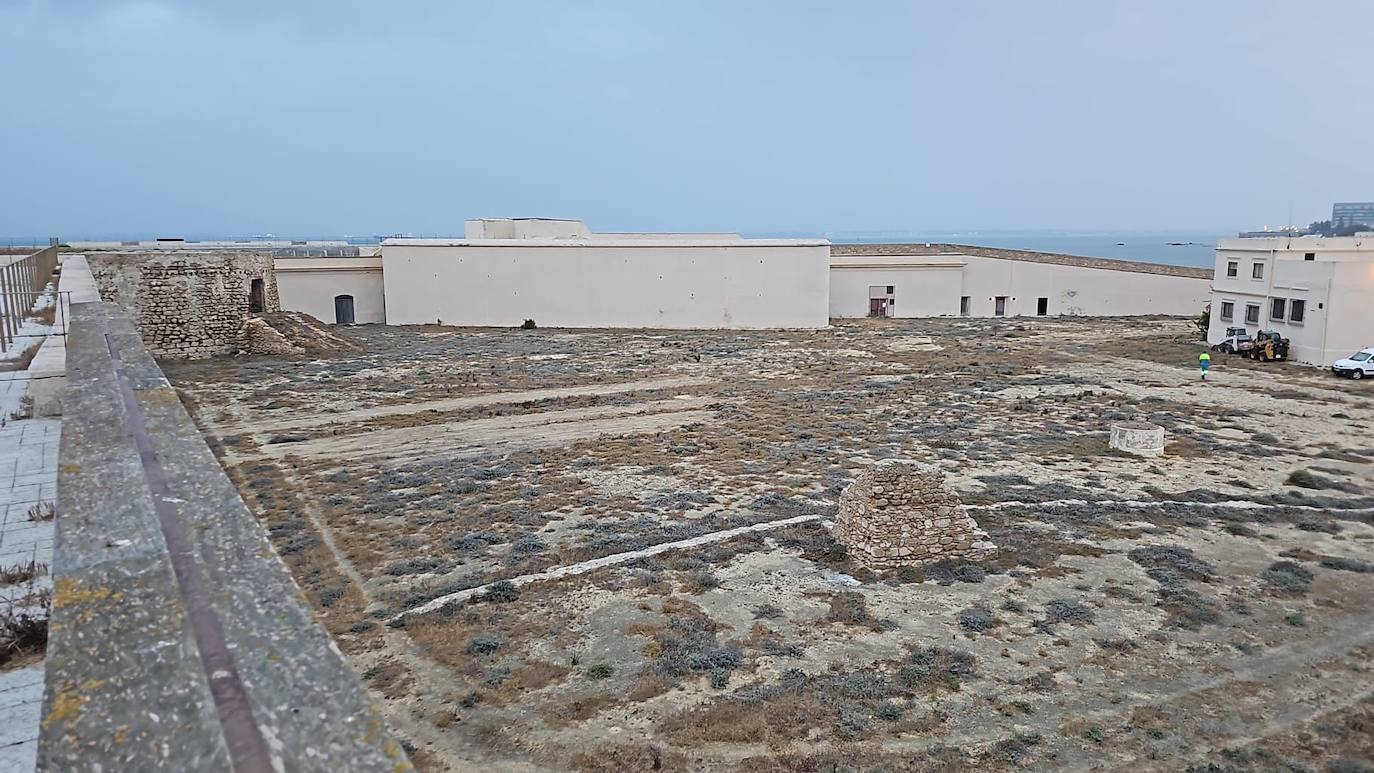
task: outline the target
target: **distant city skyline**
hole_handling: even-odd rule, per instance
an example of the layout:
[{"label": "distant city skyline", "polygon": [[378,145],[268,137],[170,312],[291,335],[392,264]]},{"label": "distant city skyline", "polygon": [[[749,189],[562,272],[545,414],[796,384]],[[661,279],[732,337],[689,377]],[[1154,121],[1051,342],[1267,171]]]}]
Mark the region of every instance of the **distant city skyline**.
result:
[{"label": "distant city skyline", "polygon": [[849,4],[739,3],[413,3],[120,0],[101,3],[0,0],[0,93],[8,118],[0,123],[0,236],[302,235],[459,233],[467,216],[552,216],[582,219],[600,230],[785,232],[1066,231],[1224,234],[1328,219],[1332,202],[1374,200],[1374,153],[1368,153],[1374,103],[1358,97],[1374,58],[1364,36],[1374,25],[1374,5],[1356,0],[1117,4],[1072,0],[1050,6],[985,1],[942,6],[876,1]]}]

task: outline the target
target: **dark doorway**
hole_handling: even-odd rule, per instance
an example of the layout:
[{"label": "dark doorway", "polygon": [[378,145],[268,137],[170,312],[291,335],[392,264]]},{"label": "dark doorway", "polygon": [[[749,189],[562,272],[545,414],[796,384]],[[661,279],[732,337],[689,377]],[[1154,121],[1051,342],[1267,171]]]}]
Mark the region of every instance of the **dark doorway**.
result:
[{"label": "dark doorway", "polygon": [[339,295],[334,298],[334,304],[336,324],[355,324],[354,305],[354,298],[350,295]]},{"label": "dark doorway", "polygon": [[260,278],[253,278],[250,283],[249,310],[250,313],[263,313],[265,310],[265,295],[264,280]]},{"label": "dark doorway", "polygon": [[1046,316],[1048,312],[1048,297],[1039,297],[1037,303],[1037,316]]},{"label": "dark doorway", "polygon": [[1006,306],[1007,296],[997,296],[995,299],[995,307],[994,312],[995,316],[1004,316],[1006,313]]}]

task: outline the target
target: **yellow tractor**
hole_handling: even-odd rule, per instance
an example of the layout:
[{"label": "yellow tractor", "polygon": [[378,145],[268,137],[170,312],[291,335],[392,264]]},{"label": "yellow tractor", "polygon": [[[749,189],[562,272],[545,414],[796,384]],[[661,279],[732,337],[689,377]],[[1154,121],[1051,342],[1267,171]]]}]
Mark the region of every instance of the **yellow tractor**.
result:
[{"label": "yellow tractor", "polygon": [[1290,342],[1288,338],[1284,338],[1276,331],[1260,331],[1256,336],[1252,347],[1243,353],[1251,359],[1262,362],[1269,362],[1288,359]]}]

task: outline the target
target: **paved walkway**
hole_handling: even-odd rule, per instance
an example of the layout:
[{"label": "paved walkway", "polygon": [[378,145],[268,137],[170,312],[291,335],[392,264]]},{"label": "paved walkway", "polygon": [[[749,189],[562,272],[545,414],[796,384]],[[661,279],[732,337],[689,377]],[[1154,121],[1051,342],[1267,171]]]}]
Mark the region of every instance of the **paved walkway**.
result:
[{"label": "paved walkway", "polygon": [[[31,562],[51,566],[54,523],[30,521],[29,510],[42,503],[55,504],[58,449],[61,419],[12,419],[21,409],[21,400],[28,388],[27,372],[0,372],[0,481],[0,568]],[[41,663],[22,668],[0,671],[0,773],[28,773],[35,769],[37,740],[44,685],[44,667]],[[31,583],[0,587],[0,611],[51,585],[48,573]]]}]

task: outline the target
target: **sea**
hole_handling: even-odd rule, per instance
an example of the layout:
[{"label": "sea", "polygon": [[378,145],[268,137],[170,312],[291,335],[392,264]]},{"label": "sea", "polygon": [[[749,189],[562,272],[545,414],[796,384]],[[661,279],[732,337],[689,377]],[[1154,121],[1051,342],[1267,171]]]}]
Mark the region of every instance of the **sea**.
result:
[{"label": "sea", "polygon": [[842,232],[807,234],[827,238],[833,243],[885,243],[889,242],[946,243],[1046,252],[1083,256],[1209,268],[1215,266],[1215,249],[1218,240],[1236,234],[1085,231],[916,231]]},{"label": "sea", "polygon": [[[744,232],[745,236],[763,238],[825,238],[834,243],[886,243],[891,242],[946,243],[1015,249],[1209,268],[1214,267],[1214,252],[1217,241],[1236,234],[1177,232],[1101,231],[924,230],[882,231]],[[376,243],[378,237],[361,237],[349,235],[263,236],[188,234],[186,238],[205,240],[227,238],[278,238],[341,240],[357,244]],[[0,236],[0,246],[25,244],[46,245],[47,238]],[[108,239],[153,238],[146,235],[76,236],[80,239]]]}]

